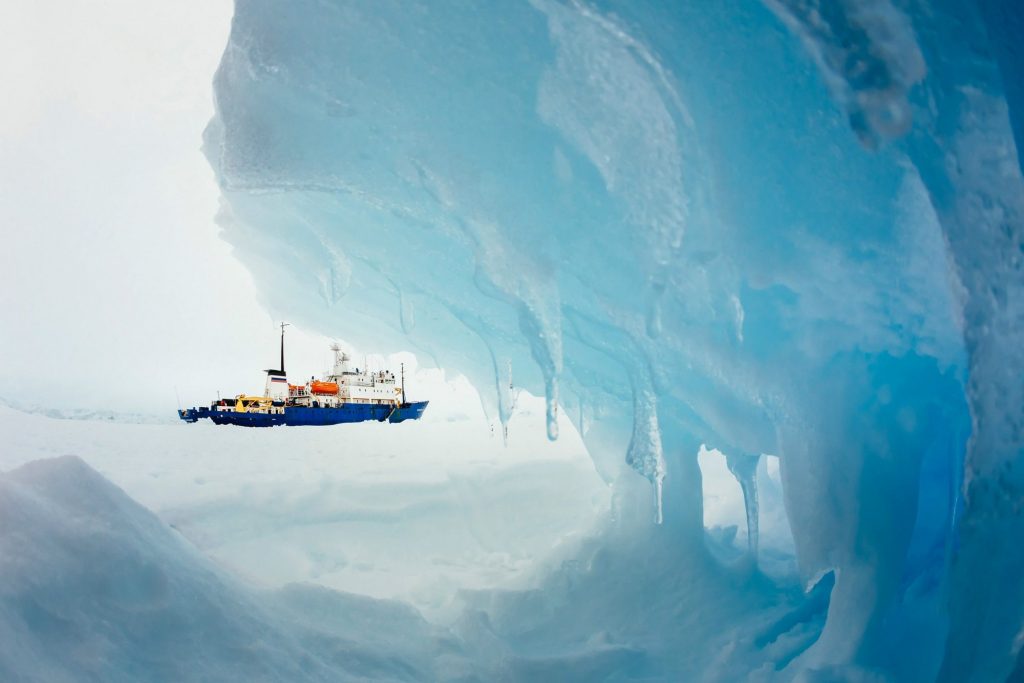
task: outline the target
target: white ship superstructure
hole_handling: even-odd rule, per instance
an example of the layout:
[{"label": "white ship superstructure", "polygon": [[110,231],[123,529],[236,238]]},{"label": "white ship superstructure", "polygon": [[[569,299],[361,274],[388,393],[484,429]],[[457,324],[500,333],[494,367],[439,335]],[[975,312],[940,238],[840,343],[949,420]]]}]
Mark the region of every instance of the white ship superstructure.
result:
[{"label": "white ship superstructure", "polygon": [[312,378],[304,385],[290,385],[288,394],[296,406],[333,407],[345,403],[399,405],[402,401],[402,391],[393,372],[384,370],[371,372],[365,369],[352,368],[351,358],[336,343],[331,348],[334,358],[332,371],[320,380]]}]

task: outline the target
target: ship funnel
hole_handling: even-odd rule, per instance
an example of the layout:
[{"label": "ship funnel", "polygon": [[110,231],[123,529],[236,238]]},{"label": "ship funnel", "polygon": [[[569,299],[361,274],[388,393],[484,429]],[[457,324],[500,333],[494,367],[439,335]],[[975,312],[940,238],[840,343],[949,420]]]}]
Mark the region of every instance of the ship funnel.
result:
[{"label": "ship funnel", "polygon": [[270,369],[266,370],[267,377],[264,396],[276,400],[285,400],[288,395],[288,385],[285,372],[284,355],[284,328],[289,324],[282,322],[280,324],[281,332],[280,355],[280,370]]}]

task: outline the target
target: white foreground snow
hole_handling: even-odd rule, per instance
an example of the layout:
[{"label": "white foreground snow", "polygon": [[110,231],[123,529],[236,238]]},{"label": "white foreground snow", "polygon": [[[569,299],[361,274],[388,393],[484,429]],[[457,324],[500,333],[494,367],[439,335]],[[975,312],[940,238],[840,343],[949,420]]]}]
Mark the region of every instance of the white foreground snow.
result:
[{"label": "white foreground snow", "polygon": [[470,673],[454,639],[429,624],[407,606],[298,584],[269,594],[258,592],[228,576],[155,516],[75,456],[34,461],[0,477],[0,681],[64,681],[303,680],[314,681],[459,679]]}]

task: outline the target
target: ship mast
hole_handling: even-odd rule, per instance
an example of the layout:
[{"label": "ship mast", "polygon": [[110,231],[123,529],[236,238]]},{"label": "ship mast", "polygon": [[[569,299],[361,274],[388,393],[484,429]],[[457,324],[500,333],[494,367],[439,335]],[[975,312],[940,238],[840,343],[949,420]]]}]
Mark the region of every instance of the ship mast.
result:
[{"label": "ship mast", "polygon": [[406,403],[405,389],[404,384],[404,363],[400,363],[401,379],[401,388],[402,404]]},{"label": "ship mast", "polygon": [[280,370],[282,377],[285,373],[284,350],[284,328],[290,324],[283,322],[280,323],[281,333],[280,358]]}]

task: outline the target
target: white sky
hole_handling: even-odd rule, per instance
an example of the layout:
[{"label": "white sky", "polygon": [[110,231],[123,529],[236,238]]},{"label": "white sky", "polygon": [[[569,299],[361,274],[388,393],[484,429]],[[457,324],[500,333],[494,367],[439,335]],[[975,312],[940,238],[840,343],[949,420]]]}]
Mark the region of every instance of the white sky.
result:
[{"label": "white sky", "polygon": [[[174,2],[43,0],[0,4],[0,43],[6,47],[0,70],[4,104],[0,109],[0,224],[4,241],[0,253],[0,398],[59,407],[94,407],[143,412],[169,411],[175,407],[175,389],[185,404],[207,402],[218,389],[230,394],[263,389],[260,369],[276,364],[276,325],[258,304],[249,274],[232,256],[214,221],[219,191],[201,149],[201,133],[212,115],[212,78],[227,39],[232,9],[231,0],[183,0]],[[290,327],[290,370],[320,374],[326,357],[325,340],[305,334]]]}]

